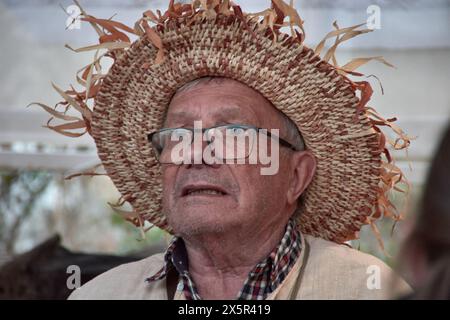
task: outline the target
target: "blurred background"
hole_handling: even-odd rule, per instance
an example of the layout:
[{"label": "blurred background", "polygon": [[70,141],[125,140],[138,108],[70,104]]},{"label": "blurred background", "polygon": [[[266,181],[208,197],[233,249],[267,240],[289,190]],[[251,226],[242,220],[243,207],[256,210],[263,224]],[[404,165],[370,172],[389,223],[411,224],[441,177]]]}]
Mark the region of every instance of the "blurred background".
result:
[{"label": "blurred background", "polygon": [[[113,212],[108,204],[116,201],[120,195],[107,177],[86,177],[64,180],[66,176],[81,171],[99,163],[94,143],[88,135],[74,139],[64,137],[42,127],[47,123],[48,115],[36,106],[25,107],[35,101],[53,105],[61,99],[51,87],[51,81],[63,88],[76,83],[74,73],[92,60],[93,53],[77,54],[63,47],[67,43],[76,48],[97,42],[96,35],[89,25],[84,24],[74,29],[67,28],[66,23],[71,17],[69,8],[74,2],[63,0],[0,0],[0,29],[2,33],[0,60],[0,266],[22,259],[27,267],[41,258],[48,271],[59,270],[65,285],[66,267],[76,261],[83,265],[98,266],[92,270],[92,277],[118,264],[164,250],[169,237],[157,228],[149,230],[144,241],[137,229]],[[305,22],[306,44],[313,47],[330,31],[334,20],[342,27],[368,22],[375,28],[374,32],[351,40],[338,49],[337,58],[341,65],[356,57],[382,56],[396,67],[395,70],[373,61],[360,69],[366,75],[374,74],[380,79],[384,89],[384,95],[375,79],[371,79],[375,93],[370,104],[386,118],[397,117],[399,126],[409,135],[415,137],[407,155],[404,151],[392,153],[412,185],[411,196],[405,212],[406,220],[395,225],[395,232],[391,234],[393,224],[389,221],[378,223],[387,250],[382,252],[370,228],[363,228],[360,241],[354,241],[353,246],[377,256],[394,266],[399,243],[405,236],[417,210],[429,165],[441,136],[450,118],[449,80],[450,70],[450,1],[442,0],[369,0],[297,0],[295,4]],[[142,0],[80,0],[81,5],[89,14],[103,18],[111,17],[132,26],[146,9],[166,9],[168,1]],[[247,0],[240,3],[244,10],[255,12],[265,8],[270,1]],[[68,292],[55,290],[46,297],[63,297]],[[14,293],[0,286],[0,296],[12,297]],[[392,199],[401,206],[403,201],[401,195],[393,194]],[[50,265],[45,261],[64,261]],[[20,293],[31,289],[25,286]]]}]

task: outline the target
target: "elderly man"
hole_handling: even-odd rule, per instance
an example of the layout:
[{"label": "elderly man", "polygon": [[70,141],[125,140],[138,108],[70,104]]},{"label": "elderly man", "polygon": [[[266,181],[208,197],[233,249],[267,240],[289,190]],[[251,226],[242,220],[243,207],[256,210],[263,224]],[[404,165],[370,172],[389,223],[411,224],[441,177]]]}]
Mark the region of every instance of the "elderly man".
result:
[{"label": "elderly man", "polygon": [[[286,147],[281,149],[279,172],[275,175],[261,175],[259,165],[217,165],[197,164],[178,166],[164,165],[163,170],[163,210],[175,232],[181,239],[174,241],[171,254],[186,256],[189,263],[185,294],[207,298],[265,298],[288,273],[297,260],[302,245],[294,221],[289,222],[297,207],[297,200],[312,179],[315,169],[315,158],[310,151],[294,151]],[[206,78],[187,85],[188,89],[183,88],[174,96],[168,110],[166,126],[175,128],[187,126],[199,119],[207,127],[242,124],[263,128],[279,128],[285,141],[291,141],[301,150],[302,142],[296,126],[256,91],[234,80],[226,79],[215,81]],[[249,277],[251,272],[256,274]]]},{"label": "elderly man", "polygon": [[[371,224],[383,213],[390,213],[385,194],[399,179],[385,170],[395,167],[381,159],[386,140],[376,125],[389,123],[364,106],[370,96],[368,82],[353,82],[342,74],[346,72],[319,58],[320,47],[314,52],[303,45],[303,25],[294,8],[281,1],[272,1],[272,7],[262,13],[263,19],[259,20],[226,1],[195,2],[191,4],[170,4],[167,13],[158,17],[148,10],[138,24],[141,37],[128,49],[116,49],[122,42],[114,26],[126,30],[121,24],[106,24],[105,20],[87,18],[95,26],[108,26],[112,39],[117,38],[109,51],[116,61],[93,96],[96,104],[92,113],[74,98],[65,100],[82,113],[87,130],[94,138],[105,169],[123,196],[135,209],[127,218],[141,227],[146,220],[174,235],[166,252],[110,270],[73,292],[71,299],[353,299],[389,298],[393,272],[378,259],[350,248],[344,242],[356,238],[362,225]],[[280,27],[287,15],[290,19],[292,36],[281,33]],[[357,28],[353,27],[336,31],[340,36]],[[361,100],[356,97],[355,90],[362,90]],[[408,286],[397,278],[399,285],[407,290]],[[155,22],[156,27],[150,28],[147,21]]]}]

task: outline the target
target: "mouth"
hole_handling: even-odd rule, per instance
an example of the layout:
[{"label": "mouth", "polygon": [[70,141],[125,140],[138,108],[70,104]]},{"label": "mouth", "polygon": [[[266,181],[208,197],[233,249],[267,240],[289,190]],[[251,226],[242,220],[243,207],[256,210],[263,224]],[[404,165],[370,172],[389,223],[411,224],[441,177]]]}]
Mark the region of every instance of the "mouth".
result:
[{"label": "mouth", "polygon": [[184,187],[181,194],[182,197],[201,196],[223,196],[227,195],[227,192],[221,188],[217,186],[205,185],[189,185],[185,187]]}]

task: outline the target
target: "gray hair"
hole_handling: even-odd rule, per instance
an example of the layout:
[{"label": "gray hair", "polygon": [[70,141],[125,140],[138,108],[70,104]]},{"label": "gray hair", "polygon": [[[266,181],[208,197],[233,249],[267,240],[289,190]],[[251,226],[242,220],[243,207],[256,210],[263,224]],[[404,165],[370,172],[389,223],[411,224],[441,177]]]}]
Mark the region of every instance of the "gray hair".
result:
[{"label": "gray hair", "polygon": [[[286,140],[292,144],[296,149],[300,151],[305,149],[305,144],[301,134],[297,126],[294,121],[281,111],[275,108],[278,112],[280,116],[282,121],[282,125],[286,128]],[[224,81],[229,79],[229,78],[214,76],[207,76],[196,79],[185,84],[176,91],[175,95],[179,93],[184,92],[199,85],[199,84],[208,83],[220,84]]]},{"label": "gray hair", "polygon": [[287,134],[286,140],[289,142],[299,151],[305,150],[305,144],[302,136],[297,126],[291,118],[290,118],[285,114],[279,110],[277,108],[282,119],[284,127],[286,128],[286,136]]}]

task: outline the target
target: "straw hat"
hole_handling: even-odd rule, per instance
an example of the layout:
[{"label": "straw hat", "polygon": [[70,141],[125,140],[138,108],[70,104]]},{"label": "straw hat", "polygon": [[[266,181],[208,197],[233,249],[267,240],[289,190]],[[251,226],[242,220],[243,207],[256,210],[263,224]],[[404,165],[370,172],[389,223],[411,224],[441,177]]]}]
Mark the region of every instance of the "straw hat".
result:
[{"label": "straw hat", "polygon": [[[373,58],[387,64],[381,57],[355,59],[341,68],[337,65],[334,52],[340,42],[371,30],[360,29],[361,25],[334,30],[313,50],[304,45],[303,22],[294,7],[280,0],[272,2],[271,8],[254,15],[243,13],[240,7],[224,0],[203,1],[175,5],[172,0],[166,13],[147,11],[132,29],[116,21],[93,18],[83,11],[83,20],[88,22],[98,31],[100,44],[73,50],[81,51],[106,49],[106,53],[99,56],[98,50],[93,63],[80,70],[77,79],[87,89],[81,93],[73,89],[64,91],[54,86],[65,100],[53,109],[41,104],[55,117],[70,122],[47,127],[63,134],[77,136],[87,132],[93,136],[98,149],[98,153],[106,172],[122,195],[118,205],[128,202],[133,206],[133,212],[123,213],[127,219],[141,226],[145,220],[171,233],[161,207],[161,169],[147,140],[147,134],[161,128],[164,114],[176,90],[188,82],[204,76],[218,76],[231,78],[241,82],[256,90],[296,123],[305,141],[306,146],[317,157],[317,172],[305,195],[299,218],[299,226],[302,232],[336,242],[354,239],[364,224],[370,224],[375,228],[374,221],[383,216],[399,217],[394,207],[387,198],[389,190],[403,180],[403,174],[392,164],[387,147],[388,141],[377,126],[384,125],[391,127],[400,136],[393,144],[397,150],[409,144],[408,137],[389,120],[385,120],[367,105],[373,90],[368,81],[351,81],[347,75],[363,76],[353,70]],[[64,118],[65,112],[58,110],[62,106],[78,110],[81,116],[76,119]],[[101,59],[113,58],[113,65],[106,74],[101,72]],[[335,37],[335,44],[321,57],[326,40]],[[137,41],[131,42],[127,34],[137,35]]]}]

